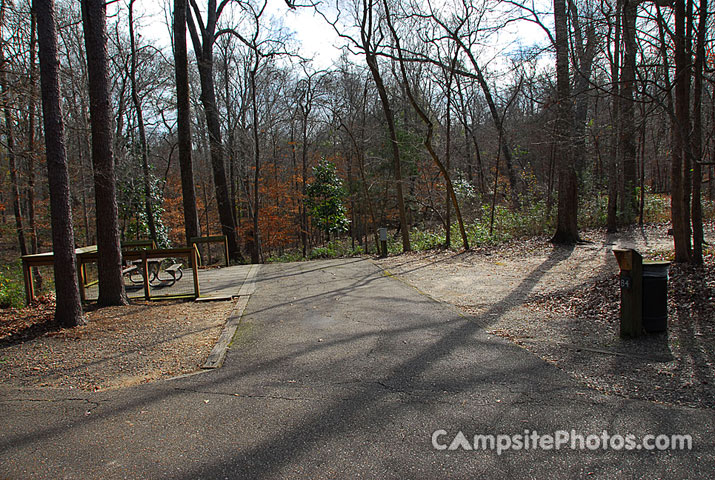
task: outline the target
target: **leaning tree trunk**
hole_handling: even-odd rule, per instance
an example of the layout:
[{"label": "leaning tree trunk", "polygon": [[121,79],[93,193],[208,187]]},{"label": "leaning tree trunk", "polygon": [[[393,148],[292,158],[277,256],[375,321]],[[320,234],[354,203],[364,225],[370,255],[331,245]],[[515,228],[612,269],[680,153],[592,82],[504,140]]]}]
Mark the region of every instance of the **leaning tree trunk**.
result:
[{"label": "leaning tree trunk", "polygon": [[191,16],[187,15],[188,23],[197,60],[201,89],[200,99],[204,110],[209,138],[209,148],[221,231],[227,237],[230,260],[235,261],[242,261],[232,209],[224,161],[224,152],[221,131],[221,119],[217,108],[213,70],[213,45],[215,41],[215,32],[218,15],[215,6],[215,2],[209,2],[209,7],[207,24],[201,28],[201,39]]},{"label": "leaning tree trunk", "polygon": [[403,187],[399,146],[395,125],[394,114],[391,108],[384,83],[380,74],[376,56],[368,51],[369,47],[365,47],[367,63],[376,85],[387,124],[390,138],[390,143],[393,159],[393,167],[396,186],[397,200],[399,215],[402,240],[403,252],[409,252],[411,249],[404,202]]},{"label": "leaning tree trunk", "polygon": [[57,34],[55,25],[53,0],[33,0],[33,7],[37,20],[37,28],[39,47],[40,72],[47,166],[49,187],[52,235],[54,258],[54,273],[56,297],[55,318],[61,325],[69,327],[84,324],[78,282],[76,260],[74,249],[74,235],[72,219],[69,177],[64,139],[64,129],[59,81],[59,63],[57,55]]},{"label": "leaning tree trunk", "polygon": [[451,37],[465,53],[469,59],[471,64],[475,71],[477,81],[482,90],[499,138],[499,147],[504,157],[507,170],[507,174],[510,187],[510,195],[512,207],[515,210],[519,209],[520,205],[518,193],[517,177],[513,165],[513,161],[504,126],[504,114],[500,115],[486,80],[476,58],[471,50],[459,37],[456,32],[449,31]]},{"label": "leaning tree trunk", "polygon": [[122,274],[122,262],[116,194],[116,179],[114,169],[114,157],[112,147],[112,116],[110,98],[106,27],[106,9],[104,0],[82,0],[82,11],[88,70],[92,148],[92,158],[94,169],[98,256],[97,264],[99,283],[99,292],[98,303],[103,306],[114,305],[123,305],[127,303]]},{"label": "leaning tree trunk", "polygon": [[[389,7],[387,0],[383,0],[383,4],[386,14],[386,20],[396,48],[405,92],[413,108],[427,128],[424,144],[443,177],[449,198],[452,200],[455,208],[455,213],[457,217],[464,249],[469,251],[469,245],[460,210],[459,205],[447,167],[442,163],[432,145],[433,129],[433,123],[429,118],[427,114],[419,105],[412,92],[406,70],[405,61],[397,32],[391,20]],[[446,229],[450,228],[449,222]],[[450,108],[448,101],[448,109]]]}]

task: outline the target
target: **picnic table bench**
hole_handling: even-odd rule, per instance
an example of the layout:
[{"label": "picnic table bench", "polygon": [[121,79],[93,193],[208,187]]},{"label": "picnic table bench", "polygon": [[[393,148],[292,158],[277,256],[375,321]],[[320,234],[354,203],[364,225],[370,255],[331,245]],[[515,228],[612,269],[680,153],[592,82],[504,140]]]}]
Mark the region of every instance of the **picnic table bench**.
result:
[{"label": "picnic table bench", "polygon": [[[155,287],[169,287],[174,285],[176,281],[180,280],[183,275],[182,267],[184,265],[180,263],[174,263],[162,271],[161,265],[167,258],[153,258],[147,260],[147,268],[149,276],[149,282]],[[123,269],[122,273],[127,276],[132,283],[137,284],[143,284],[144,280],[143,267],[143,261],[140,259],[132,261],[130,265]],[[161,273],[167,273],[168,277],[162,278]]]}]

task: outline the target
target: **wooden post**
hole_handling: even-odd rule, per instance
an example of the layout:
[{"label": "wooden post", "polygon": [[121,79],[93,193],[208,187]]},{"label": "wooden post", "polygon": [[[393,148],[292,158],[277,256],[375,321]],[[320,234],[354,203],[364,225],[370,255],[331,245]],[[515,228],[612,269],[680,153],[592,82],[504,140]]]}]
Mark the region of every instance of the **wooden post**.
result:
[{"label": "wooden post", "polygon": [[200,252],[196,243],[192,243],[193,249],[195,253],[196,257],[197,264],[197,268],[202,264],[202,260],[200,254]]},{"label": "wooden post", "polygon": [[145,295],[145,300],[150,301],[150,290],[149,273],[147,259],[147,255],[146,250],[142,250],[141,255],[142,264],[141,266],[144,285]]},{"label": "wooden post", "polygon": [[225,261],[225,266],[228,267],[229,265],[229,253],[227,236],[224,235],[223,238],[224,247]]},{"label": "wooden post", "polygon": [[387,241],[387,229],[383,227],[378,229],[380,244],[380,258],[384,258],[388,256]]},{"label": "wooden post", "polygon": [[190,260],[193,276],[194,285],[195,293],[195,298],[199,298],[200,294],[198,274],[198,256],[196,248],[191,250],[189,261]]},{"label": "wooden post", "polygon": [[26,304],[29,305],[34,299],[34,286],[30,268],[27,260],[23,258],[22,261],[23,274],[24,280],[26,299]]},{"label": "wooden post", "polygon": [[78,254],[77,261],[79,265],[78,272],[79,286],[78,284],[81,302],[86,302],[86,295],[85,286],[87,282],[86,275],[86,268],[84,262]]},{"label": "wooden post", "polygon": [[620,333],[620,337],[636,337],[641,335],[642,331],[642,256],[636,251],[632,249],[612,249],[621,270],[620,277],[621,300]]}]

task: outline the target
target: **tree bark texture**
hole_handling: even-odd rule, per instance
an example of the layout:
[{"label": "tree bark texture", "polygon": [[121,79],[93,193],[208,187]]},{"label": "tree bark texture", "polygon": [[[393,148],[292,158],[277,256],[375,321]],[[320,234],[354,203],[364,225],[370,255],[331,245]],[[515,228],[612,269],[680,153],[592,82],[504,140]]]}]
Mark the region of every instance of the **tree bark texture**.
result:
[{"label": "tree bark texture", "polygon": [[200,100],[204,109],[209,139],[209,147],[221,232],[227,237],[230,260],[235,261],[242,261],[237,238],[237,234],[233,217],[229,191],[224,162],[224,151],[221,130],[221,119],[217,107],[213,69],[214,64],[213,55],[213,48],[215,41],[215,32],[218,15],[215,0],[209,0],[208,12],[205,26],[201,30],[201,39],[189,16],[189,26],[197,60],[200,80],[201,90]]},{"label": "tree bark texture", "polygon": [[558,163],[558,199],[557,228],[552,240],[555,243],[571,244],[579,241],[577,221],[578,205],[578,186],[576,172],[572,154],[573,128],[573,111],[570,90],[569,67],[568,32],[566,7],[565,0],[554,0],[556,41],[557,101],[557,123],[555,145],[556,156]]},{"label": "tree bark texture", "polygon": [[186,40],[186,20],[188,0],[174,0],[174,22],[173,27],[175,47],[175,71],[177,95],[177,128],[179,157],[186,242],[187,246],[191,238],[200,236],[200,226],[196,204],[196,196],[192,157],[190,96],[188,74],[188,60]]},{"label": "tree bark texture", "polygon": [[671,197],[671,212],[676,262],[689,262],[691,257],[691,234],[689,220],[688,203],[685,197],[688,190],[685,185],[686,176],[684,174],[689,138],[689,106],[690,74],[689,61],[685,41],[685,0],[674,0],[675,22],[675,118],[673,126],[673,138],[671,173],[672,182]]},{"label": "tree bark texture", "polygon": [[145,213],[151,239],[156,243],[159,241],[156,228],[152,202],[151,176],[148,161],[148,151],[144,119],[141,103],[137,89],[137,52],[134,27],[134,6],[135,0],[130,0],[129,5],[129,27],[131,58],[130,67],[130,73],[131,95],[135,109],[139,139],[140,154],[143,174],[144,204]]},{"label": "tree bark texture", "polygon": [[106,8],[103,0],[82,0],[82,12],[88,70],[92,148],[92,159],[94,170],[96,217],[97,230],[99,291],[98,304],[103,306],[114,305],[123,305],[127,303],[122,273],[122,262],[116,194],[116,182],[112,144],[112,114],[110,100],[106,24]]},{"label": "tree bark texture", "polygon": [[57,54],[57,37],[53,0],[33,0],[33,9],[36,15],[39,46],[40,74],[45,141],[50,200],[51,222],[54,259],[54,273],[56,297],[55,318],[61,325],[69,327],[84,324],[78,281],[75,253],[68,166],[67,161],[59,79],[59,62]]}]

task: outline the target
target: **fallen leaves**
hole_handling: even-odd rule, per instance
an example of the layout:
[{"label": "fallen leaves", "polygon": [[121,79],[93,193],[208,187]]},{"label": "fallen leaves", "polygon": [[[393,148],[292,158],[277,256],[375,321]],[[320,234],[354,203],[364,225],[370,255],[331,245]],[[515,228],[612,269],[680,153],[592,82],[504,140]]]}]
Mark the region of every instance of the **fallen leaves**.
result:
[{"label": "fallen leaves", "polygon": [[0,312],[0,344],[4,347],[0,352],[0,382],[17,386],[46,386],[95,390],[127,386],[191,372],[200,368],[214,344],[233,306],[233,302],[207,302],[203,303],[171,302],[136,303],[125,307],[109,307],[87,311],[88,324],[70,329],[62,329],[53,321],[54,303],[49,297],[26,309]]}]

